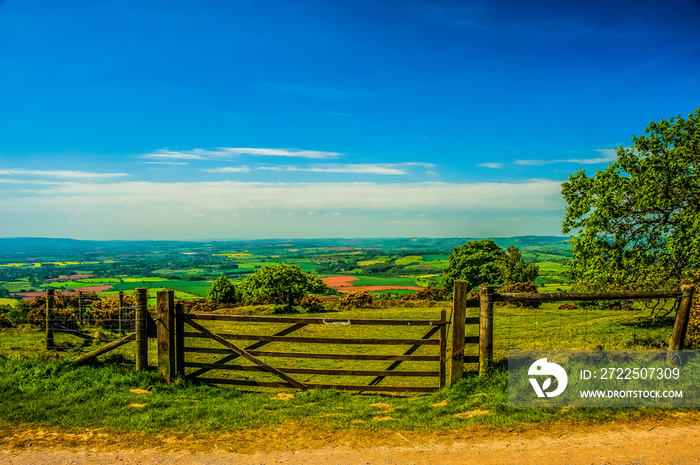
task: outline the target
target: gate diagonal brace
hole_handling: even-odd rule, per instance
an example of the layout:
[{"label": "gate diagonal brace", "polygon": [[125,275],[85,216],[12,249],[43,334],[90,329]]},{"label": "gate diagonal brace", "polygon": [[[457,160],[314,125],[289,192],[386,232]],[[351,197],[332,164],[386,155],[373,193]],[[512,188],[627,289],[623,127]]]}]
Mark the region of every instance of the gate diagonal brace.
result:
[{"label": "gate diagonal brace", "polygon": [[204,334],[215,340],[227,348],[254,363],[270,373],[279,377],[301,390],[308,390],[308,387],[302,383],[292,378],[275,368],[268,365],[245,350],[231,343],[225,339],[201,325],[195,322],[191,319],[187,319],[187,323]]},{"label": "gate diagonal brace", "polygon": [[[284,336],[290,334],[290,333],[307,326],[306,324],[296,324],[292,326],[276,333],[272,336]],[[267,341],[259,341],[248,346],[243,350],[256,350],[272,343]],[[222,358],[213,363],[217,364],[225,364],[241,356],[241,355],[235,353]],[[212,370],[212,368],[202,368],[189,374],[190,377],[195,378],[204,374]],[[189,323],[190,320],[185,320]]]},{"label": "gate diagonal brace", "polygon": [[[430,339],[438,330],[439,332],[440,327],[433,327],[420,339]],[[371,381],[368,385],[373,386],[377,385],[387,377],[384,376],[378,376]],[[414,345],[409,348],[403,355],[411,355],[417,351],[421,346],[419,345]],[[387,371],[393,370],[403,363],[402,361],[396,361],[386,368]]]}]

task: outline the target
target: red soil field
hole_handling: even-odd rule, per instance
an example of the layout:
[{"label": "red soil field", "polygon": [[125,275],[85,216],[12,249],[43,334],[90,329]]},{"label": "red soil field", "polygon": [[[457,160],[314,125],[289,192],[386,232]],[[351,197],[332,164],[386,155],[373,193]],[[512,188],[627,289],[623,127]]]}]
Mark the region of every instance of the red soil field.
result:
[{"label": "red soil field", "polygon": [[81,274],[79,275],[73,275],[56,278],[48,279],[43,282],[47,282],[46,283],[52,282],[56,282],[69,281],[81,279],[93,278],[96,276],[92,274]]},{"label": "red soil field", "polygon": [[359,279],[352,276],[333,276],[331,277],[322,278],[322,281],[328,286],[340,292],[347,293],[357,291],[371,291],[394,290],[420,290],[424,288],[416,286],[353,286],[351,282]]},{"label": "red soil field", "polygon": [[332,276],[330,277],[322,278],[322,281],[328,286],[332,288],[345,287],[352,286],[351,282],[357,280],[357,277],[349,276]]},{"label": "red soil field", "polygon": [[358,291],[372,291],[395,290],[419,290],[424,289],[423,287],[411,286],[351,286],[347,287],[335,287],[333,288],[342,293],[348,293]]},{"label": "red soil field", "polygon": [[[100,285],[98,286],[90,286],[86,287],[78,288],[74,290],[69,290],[61,291],[65,294],[73,294],[79,291],[86,292],[100,292],[108,290],[111,288],[111,285]],[[21,296],[23,300],[30,301],[39,296],[45,296],[47,292],[43,291],[35,292],[13,293],[12,296]]]},{"label": "red soil field", "polygon": [[90,292],[100,292],[108,290],[113,286],[110,285],[96,285],[98,286],[93,286],[83,287],[75,289],[75,291]]}]

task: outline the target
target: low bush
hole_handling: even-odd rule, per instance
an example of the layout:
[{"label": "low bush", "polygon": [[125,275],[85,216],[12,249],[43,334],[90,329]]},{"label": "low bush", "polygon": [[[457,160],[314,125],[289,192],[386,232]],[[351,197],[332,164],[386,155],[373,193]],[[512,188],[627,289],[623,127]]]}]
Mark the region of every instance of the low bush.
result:
[{"label": "low bush", "polygon": [[355,308],[367,308],[372,306],[373,302],[373,297],[366,291],[356,291],[347,294],[340,299],[339,304],[340,308],[345,310]]},{"label": "low bush", "polygon": [[317,296],[310,294],[305,294],[301,300],[300,305],[308,312],[319,312],[325,310],[325,302]]},{"label": "low bush", "polygon": [[[500,293],[538,293],[538,287],[534,282],[528,281],[529,282],[514,283],[507,286],[497,291]],[[517,307],[530,308],[539,308],[541,304],[540,302],[521,301],[513,301],[512,304]]]}]

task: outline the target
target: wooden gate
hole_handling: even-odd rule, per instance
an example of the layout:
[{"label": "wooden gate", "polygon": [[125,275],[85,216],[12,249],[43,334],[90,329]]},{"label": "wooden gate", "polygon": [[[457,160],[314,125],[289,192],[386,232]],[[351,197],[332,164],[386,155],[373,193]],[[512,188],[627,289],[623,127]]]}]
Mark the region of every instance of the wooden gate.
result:
[{"label": "wooden gate", "polygon": [[169,298],[159,299],[158,311],[159,343],[159,364],[162,375],[168,380],[174,375],[208,383],[244,386],[279,387],[302,389],[330,389],[364,391],[419,392],[433,392],[445,386],[446,376],[447,327],[446,312],[442,309],[439,319],[351,319],[204,314],[184,313],[182,305],[175,306]]}]

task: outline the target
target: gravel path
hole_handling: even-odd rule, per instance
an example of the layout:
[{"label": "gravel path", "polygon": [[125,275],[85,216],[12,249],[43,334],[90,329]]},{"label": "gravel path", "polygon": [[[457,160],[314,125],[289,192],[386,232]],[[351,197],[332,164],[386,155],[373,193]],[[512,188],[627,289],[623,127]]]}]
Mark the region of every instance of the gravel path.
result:
[{"label": "gravel path", "polygon": [[[312,465],[329,464],[438,464],[443,465],[488,464],[596,464],[662,465],[667,464],[700,464],[700,416],[694,414],[656,421],[637,422],[631,425],[615,424],[577,426],[555,425],[545,429],[516,429],[504,431],[474,430],[454,431],[447,433],[389,432],[376,434],[377,441],[383,445],[372,446],[374,433],[328,437],[325,446],[299,447],[299,434],[295,435],[293,448],[278,441],[272,449],[242,453],[229,451],[241,438],[211,436],[196,440],[159,436],[151,441],[159,445],[154,448],[134,447],[134,437],[125,437],[121,448],[117,437],[93,435],[76,442],[74,436],[61,438],[61,434],[44,430],[20,430],[6,431],[0,443],[0,461],[3,465],[76,464],[84,465],[123,464],[245,465],[262,464]],[[318,436],[314,436],[311,441],[318,445]]]}]

